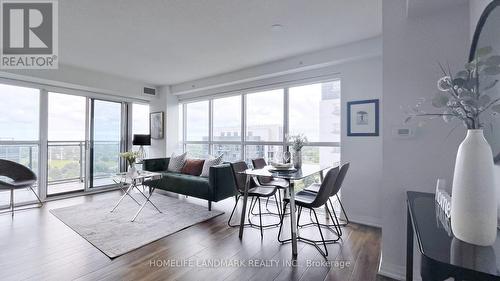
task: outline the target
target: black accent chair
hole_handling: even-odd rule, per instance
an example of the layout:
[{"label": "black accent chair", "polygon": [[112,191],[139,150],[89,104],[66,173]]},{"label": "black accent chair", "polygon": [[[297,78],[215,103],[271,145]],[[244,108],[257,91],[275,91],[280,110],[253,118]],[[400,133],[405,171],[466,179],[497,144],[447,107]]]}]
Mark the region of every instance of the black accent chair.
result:
[{"label": "black accent chair", "polygon": [[[248,218],[249,223],[244,226],[258,227],[260,229],[261,237],[263,237],[263,228],[272,227],[277,227],[281,223],[263,225],[262,220],[262,215],[261,204],[260,199],[274,197],[276,204],[278,204],[276,196],[277,187],[273,186],[262,186],[256,183],[252,177],[250,187],[248,191],[248,197],[252,197],[252,201],[250,204],[251,207],[258,203],[259,207],[259,216],[260,224],[254,224],[251,220],[249,211]],[[231,213],[228,223],[229,227],[236,227],[240,225],[232,225],[231,220],[233,216],[237,206],[239,200],[244,194],[245,187],[246,183],[246,179],[247,175],[239,173],[248,169],[246,162],[242,161],[231,163],[230,165],[233,171],[234,178],[236,190],[237,192],[235,205]],[[255,203],[253,202],[255,197]]]},{"label": "black accent chair", "polygon": [[[322,183],[317,193],[314,193],[306,191],[300,191],[295,194],[295,202],[298,212],[297,221],[297,225],[299,224],[301,212],[304,207],[311,210],[315,218],[315,224],[317,227],[321,237],[320,241],[313,240],[299,236],[296,238],[299,240],[314,246],[324,257],[328,256],[327,244],[334,243],[340,239],[340,233],[336,232],[337,238],[328,240],[325,240],[315,209],[321,207],[326,204],[331,194],[335,194],[341,188],[337,181],[340,171],[339,167],[335,167],[327,172]],[[291,239],[282,240],[280,237],[284,218],[283,214],[281,218],[280,228],[278,234],[278,242],[285,243],[291,241]],[[289,199],[287,197],[284,201],[284,206],[282,214],[286,213],[286,208],[289,203]],[[324,251],[317,245],[322,243],[324,247]]]},{"label": "black accent chair", "polygon": [[[332,218],[333,224],[320,224],[321,226],[326,227],[334,227],[342,236],[341,226],[347,226],[350,222],[348,216],[340,199],[337,191],[335,194],[331,194],[331,197],[335,196],[341,208],[341,210],[345,217],[345,221],[341,223],[336,213],[332,202],[330,197],[325,205],[325,206],[330,218]],[[339,187],[341,187],[349,168],[350,163],[346,163],[340,166],[340,172],[337,180]],[[304,190],[314,193],[317,193],[320,187],[320,184],[316,183],[305,188]],[[309,224],[300,225],[301,228],[307,226],[316,224],[314,223],[307,223]],[[332,217],[332,213],[335,218],[334,220]],[[310,214],[311,220],[312,220],[311,212]]]},{"label": "black accent chair", "polygon": [[36,175],[28,168],[22,165],[12,161],[0,159],[0,176],[9,178],[11,180],[0,180],[0,191],[5,190],[10,190],[10,211],[13,217],[15,209],[14,206],[14,190],[26,188],[32,191],[36,197],[40,206],[44,205],[34,190],[32,186],[36,183],[37,179]]},{"label": "black accent chair", "polygon": [[[278,189],[278,199],[279,205],[277,205],[278,213],[274,213],[268,209],[269,197],[266,201],[266,210],[269,211],[265,214],[276,215],[282,216],[279,211],[282,207],[281,201],[282,202],[281,190],[283,190],[283,196],[284,198],[285,191],[288,187],[288,182],[285,180],[277,178],[270,176],[260,176],[256,178],[260,185],[265,186],[276,186]],[[255,169],[261,169],[267,166],[266,160],[263,158],[252,159],[252,164]]]}]

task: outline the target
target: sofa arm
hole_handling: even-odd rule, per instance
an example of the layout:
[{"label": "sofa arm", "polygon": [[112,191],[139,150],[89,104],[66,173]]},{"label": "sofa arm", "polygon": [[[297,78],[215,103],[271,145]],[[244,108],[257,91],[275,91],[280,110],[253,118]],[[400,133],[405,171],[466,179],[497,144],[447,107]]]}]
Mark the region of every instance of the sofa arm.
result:
[{"label": "sofa arm", "polygon": [[235,181],[232,169],[229,164],[223,164],[219,165],[210,167],[209,174],[209,200],[217,202],[226,198],[234,196],[237,194]]},{"label": "sofa arm", "polygon": [[168,169],[169,162],[170,158],[156,158],[154,159],[144,159],[143,162],[143,170],[152,172],[167,171]]}]

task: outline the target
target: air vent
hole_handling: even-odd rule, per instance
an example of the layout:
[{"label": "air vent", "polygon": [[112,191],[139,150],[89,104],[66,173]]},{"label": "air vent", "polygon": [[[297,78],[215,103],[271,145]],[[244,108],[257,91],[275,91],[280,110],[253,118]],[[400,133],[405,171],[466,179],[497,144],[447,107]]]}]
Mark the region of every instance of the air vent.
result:
[{"label": "air vent", "polygon": [[145,87],[143,88],[143,92],[146,96],[147,95],[155,96],[156,94],[156,90],[155,88],[151,88]]}]

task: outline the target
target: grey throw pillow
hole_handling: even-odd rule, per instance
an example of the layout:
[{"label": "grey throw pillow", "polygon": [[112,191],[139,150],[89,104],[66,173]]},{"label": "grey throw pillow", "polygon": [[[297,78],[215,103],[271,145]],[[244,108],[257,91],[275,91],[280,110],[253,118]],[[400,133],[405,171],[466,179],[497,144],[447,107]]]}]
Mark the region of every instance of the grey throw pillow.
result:
[{"label": "grey throw pillow", "polygon": [[220,155],[220,156],[213,158],[215,157],[212,157],[208,159],[205,160],[201,175],[200,176],[204,177],[208,177],[209,175],[210,167],[218,165],[222,163],[222,159],[223,155]]},{"label": "grey throw pillow", "polygon": [[173,172],[181,172],[182,169],[185,163],[187,153],[186,152],[180,155],[172,154],[172,155],[169,162],[168,169],[166,170]]}]

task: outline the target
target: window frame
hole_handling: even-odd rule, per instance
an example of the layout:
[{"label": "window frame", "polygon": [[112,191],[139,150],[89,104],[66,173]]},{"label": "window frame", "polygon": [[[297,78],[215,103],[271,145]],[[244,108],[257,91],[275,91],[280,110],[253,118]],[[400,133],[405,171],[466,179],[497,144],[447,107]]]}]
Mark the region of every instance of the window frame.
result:
[{"label": "window frame", "polygon": [[[290,131],[289,116],[289,89],[293,87],[308,85],[312,84],[333,82],[337,81],[341,84],[341,79],[338,74],[325,76],[319,79],[305,79],[298,81],[294,81],[272,85],[267,85],[260,87],[251,88],[227,93],[211,95],[196,99],[192,99],[180,100],[179,102],[182,107],[182,140],[179,142],[183,152],[186,152],[186,144],[208,144],[208,154],[212,155],[214,151],[214,145],[240,145],[240,159],[244,161],[246,157],[247,145],[263,145],[282,146],[284,152],[290,144],[285,140]],[[254,93],[273,90],[283,89],[283,138],[279,141],[247,141],[245,137],[247,133],[247,96]],[[241,96],[241,132],[239,141],[214,141],[213,136],[213,101],[217,99],[231,97],[234,96]],[[209,137],[208,141],[187,141],[186,134],[187,104],[201,101],[208,101],[209,105],[208,119],[209,125]],[[310,142],[305,146],[318,147],[340,147],[342,143],[338,142]],[[342,106],[342,83],[340,97]],[[342,116],[342,107],[340,116]]]}]

